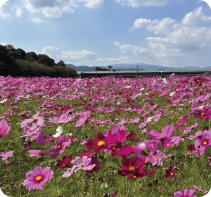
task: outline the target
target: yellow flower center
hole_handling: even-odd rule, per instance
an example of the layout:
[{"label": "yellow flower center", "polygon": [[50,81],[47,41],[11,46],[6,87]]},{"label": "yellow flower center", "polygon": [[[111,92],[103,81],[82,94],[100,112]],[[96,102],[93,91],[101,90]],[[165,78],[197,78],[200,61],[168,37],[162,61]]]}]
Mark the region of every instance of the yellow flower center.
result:
[{"label": "yellow flower center", "polygon": [[170,144],[167,144],[167,146],[170,146]]},{"label": "yellow flower center", "polygon": [[155,160],[158,161],[158,158],[156,156]]},{"label": "yellow flower center", "polygon": [[129,169],[129,171],[135,171],[135,167],[131,166]]},{"label": "yellow flower center", "polygon": [[61,123],[63,121],[60,120],[57,122]]},{"label": "yellow flower center", "polygon": [[171,176],[173,176],[173,173],[170,173]]},{"label": "yellow flower center", "polygon": [[180,123],[180,125],[183,125],[183,123]]},{"label": "yellow flower center", "polygon": [[98,146],[102,146],[106,143],[103,141],[99,141],[98,144]]},{"label": "yellow flower center", "polygon": [[57,149],[59,150],[61,147],[61,145],[58,145]]},{"label": "yellow flower center", "polygon": [[205,115],[203,114],[205,113],[201,113],[201,116]]},{"label": "yellow flower center", "polygon": [[38,176],[34,179],[36,179],[36,181],[41,181],[42,180],[42,176]]},{"label": "yellow flower center", "polygon": [[133,176],[133,179],[136,179],[136,176]]},{"label": "yellow flower center", "polygon": [[84,165],[82,162],[79,166],[79,167],[83,167]]},{"label": "yellow flower center", "polygon": [[204,140],[203,145],[207,145],[208,143],[209,142],[205,141]]},{"label": "yellow flower center", "polygon": [[34,132],[34,131],[32,131],[31,133],[33,136]]},{"label": "yellow flower center", "polygon": [[160,116],[161,115],[156,116],[159,118]]},{"label": "yellow flower center", "polygon": [[112,150],[115,150],[116,148],[117,147],[112,147]]},{"label": "yellow flower center", "polygon": [[200,82],[200,80],[197,80],[197,82]]}]

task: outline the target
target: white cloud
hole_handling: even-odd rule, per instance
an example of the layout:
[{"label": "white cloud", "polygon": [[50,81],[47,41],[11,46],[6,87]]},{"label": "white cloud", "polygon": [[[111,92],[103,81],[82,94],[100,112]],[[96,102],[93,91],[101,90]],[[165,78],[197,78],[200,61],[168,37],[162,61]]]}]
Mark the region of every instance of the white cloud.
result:
[{"label": "white cloud", "polygon": [[124,6],[126,5],[127,6],[133,7],[148,6],[163,6],[167,4],[167,3],[173,1],[171,0],[113,0],[118,3],[119,3]]},{"label": "white cloud", "polygon": [[75,2],[70,0],[66,1],[52,0],[25,0],[25,1],[24,5],[27,10],[31,12],[40,12],[46,17],[60,17],[63,13],[67,13],[74,12],[74,8],[77,6]]},{"label": "white cloud", "polygon": [[0,19],[2,19],[6,20],[10,18],[11,16],[8,14],[6,14],[2,12],[1,11],[0,9]]},{"label": "white cloud", "polygon": [[60,58],[66,60],[76,62],[76,61],[91,60],[96,60],[97,58],[97,57],[96,53],[95,53],[91,51],[84,50],[80,51],[70,51],[66,52],[62,51],[60,55]]},{"label": "white cloud", "polygon": [[43,20],[37,17],[38,18],[30,18],[33,22],[38,24],[43,22]]},{"label": "white cloud", "polygon": [[211,47],[210,39],[211,35],[211,27],[201,26],[204,22],[207,22],[211,20],[211,16],[204,16],[202,13],[202,7],[198,7],[197,9],[192,12],[188,13],[181,22],[178,22],[173,19],[169,18],[158,19],[152,20],[141,18],[135,20],[133,25],[130,30],[140,29],[144,29],[155,34],[155,37],[147,37],[145,40],[145,47],[139,46],[138,45],[122,44],[115,42],[114,43],[123,53],[128,52],[132,52],[134,55],[144,57],[153,57],[159,60],[166,61],[172,59],[183,60],[181,59],[195,58],[190,55],[192,51],[200,50],[206,47]]},{"label": "white cloud", "polygon": [[0,45],[1,45],[5,46],[9,44],[10,43],[1,43]]},{"label": "white cloud", "polygon": [[16,15],[18,18],[21,17],[21,16],[23,12],[21,8],[19,7],[17,7],[16,10]]},{"label": "white cloud", "polygon": [[46,17],[60,17],[62,14],[67,13],[74,13],[75,9],[80,6],[84,6],[91,9],[94,8],[99,8],[103,2],[103,0],[67,0],[63,1],[59,0],[24,0],[24,6],[28,11],[32,12],[36,12],[41,13]]},{"label": "white cloud", "polygon": [[114,42],[115,46],[117,46],[123,53],[130,52],[134,53],[136,55],[140,55],[144,56],[145,55],[150,56],[151,52],[149,49],[142,47],[128,44],[124,45],[122,45],[119,43],[118,42]]},{"label": "white cloud", "polygon": [[102,4],[104,0],[80,0],[83,4],[84,2],[84,6],[90,8],[99,8]]},{"label": "white cloud", "polygon": [[102,60],[105,60],[107,62],[121,62],[122,63],[127,62],[132,59],[130,58],[132,57],[126,56],[119,56],[121,57],[113,58],[106,58]]},{"label": "white cloud", "polygon": [[134,20],[134,25],[129,29],[132,30],[137,29],[144,28],[148,31],[154,32],[155,35],[160,34],[167,35],[173,31],[177,29],[178,29],[178,25],[175,20],[174,20],[170,18],[165,18],[161,20],[156,19],[154,20],[150,20],[142,18],[141,18]]},{"label": "white cloud", "polygon": [[62,51],[58,48],[53,46],[46,46],[48,47],[44,47],[41,52],[43,54],[49,55],[52,58],[57,58],[59,60],[61,59],[66,62],[77,62],[87,60],[96,60],[98,59],[96,53],[95,53],[91,51],[86,50],[78,51]]},{"label": "white cloud", "polygon": [[203,9],[201,5],[200,7],[199,7],[192,12],[190,12],[187,14],[186,15],[183,19],[182,22],[183,25],[196,25],[201,24],[207,22],[211,22],[211,16],[207,16],[203,15],[202,10]]}]

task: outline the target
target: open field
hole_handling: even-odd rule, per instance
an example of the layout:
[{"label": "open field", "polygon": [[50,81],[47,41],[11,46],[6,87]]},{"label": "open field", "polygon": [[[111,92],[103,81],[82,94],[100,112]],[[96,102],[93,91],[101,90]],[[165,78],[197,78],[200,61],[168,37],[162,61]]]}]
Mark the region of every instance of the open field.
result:
[{"label": "open field", "polygon": [[0,77],[0,178],[0,189],[7,195],[11,197],[27,196],[72,197],[84,196],[93,197],[107,196],[118,197],[161,197],[204,196],[210,189],[211,183],[211,76],[201,76],[190,77],[171,75],[168,79],[156,77],[132,79],[111,77],[83,79],[38,77],[34,78],[26,78]]}]

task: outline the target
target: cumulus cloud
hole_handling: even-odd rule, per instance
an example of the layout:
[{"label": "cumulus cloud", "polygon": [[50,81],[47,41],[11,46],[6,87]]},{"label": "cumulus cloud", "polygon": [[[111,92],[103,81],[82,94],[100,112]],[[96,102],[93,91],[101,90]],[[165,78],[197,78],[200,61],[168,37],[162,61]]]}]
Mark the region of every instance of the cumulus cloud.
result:
[{"label": "cumulus cloud", "polygon": [[119,3],[124,6],[136,7],[145,6],[163,6],[167,4],[167,3],[173,1],[171,0],[113,0],[118,3]]},{"label": "cumulus cloud", "polygon": [[19,7],[17,7],[15,11],[16,11],[16,15],[19,19],[20,18],[23,12],[21,8]]},{"label": "cumulus cloud", "polygon": [[43,20],[37,17],[38,18],[31,18],[29,19],[33,21],[33,22],[38,24],[43,22]]},{"label": "cumulus cloud", "polygon": [[114,45],[118,47],[123,53],[130,52],[134,53],[136,55],[140,55],[144,56],[145,55],[149,56],[151,53],[152,52],[148,49],[143,47],[127,44],[126,45],[122,45],[119,43],[118,42],[114,42]]},{"label": "cumulus cloud", "polygon": [[100,6],[103,2],[103,0],[67,0],[63,1],[59,0],[24,0],[24,6],[28,11],[32,12],[36,12],[41,13],[46,17],[60,17],[62,14],[67,13],[74,13],[75,9],[80,6],[84,6],[91,9],[94,8],[99,8]]},{"label": "cumulus cloud", "polygon": [[199,7],[195,10],[185,15],[185,16],[180,23],[171,18],[167,18],[151,20],[143,18],[136,19],[130,29],[131,30],[143,29],[147,31],[151,32],[156,36],[152,37],[147,37],[145,40],[145,47],[127,44],[121,44],[117,42],[114,42],[115,46],[119,48],[123,53],[128,52],[132,52],[134,55],[144,57],[154,57],[160,59],[167,60],[164,58],[170,58],[181,59],[185,57],[189,57],[187,54],[194,51],[202,49],[206,47],[211,47],[210,39],[211,35],[211,27],[207,26],[202,26],[202,24],[211,20],[211,16],[207,16],[203,15],[202,7]]},{"label": "cumulus cloud", "polygon": [[58,60],[62,59],[63,60],[66,62],[71,62],[73,63],[82,61],[87,60],[97,60],[97,56],[94,52],[86,50],[76,51],[62,51],[58,48],[53,46],[47,46],[43,48],[41,52],[43,54],[49,55],[52,58],[56,58]]},{"label": "cumulus cloud", "polygon": [[192,12],[190,12],[187,14],[186,15],[183,19],[182,22],[183,25],[196,25],[208,22],[211,22],[211,16],[207,16],[203,15],[203,7],[201,6],[199,7]]},{"label": "cumulus cloud", "polygon": [[84,3],[84,6],[90,8],[98,8],[102,5],[103,1],[104,0],[81,0],[82,3]]},{"label": "cumulus cloud", "polygon": [[102,60],[110,63],[111,61],[112,63],[115,62],[122,62],[120,63],[128,62],[130,60],[131,62],[131,57],[127,56],[119,56],[121,57],[113,58],[105,58]]},{"label": "cumulus cloud", "polygon": [[0,19],[8,20],[11,16],[9,15],[11,14],[6,14],[2,12],[1,11],[0,9]]},{"label": "cumulus cloud", "polygon": [[62,59],[75,62],[79,61],[88,60],[96,60],[97,58],[97,57],[96,53],[95,53],[91,51],[85,50],[81,50],[83,51],[70,51],[66,52],[62,51],[60,55],[61,59]]}]

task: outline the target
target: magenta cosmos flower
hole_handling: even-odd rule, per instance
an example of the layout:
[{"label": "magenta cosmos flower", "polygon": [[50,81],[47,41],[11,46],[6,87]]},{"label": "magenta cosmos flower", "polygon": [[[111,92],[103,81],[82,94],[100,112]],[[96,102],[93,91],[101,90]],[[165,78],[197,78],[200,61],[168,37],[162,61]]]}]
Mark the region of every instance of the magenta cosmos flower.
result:
[{"label": "magenta cosmos flower", "polygon": [[194,192],[193,190],[185,189],[183,193],[181,190],[177,192],[174,193],[174,197],[195,197],[193,196]]},{"label": "magenta cosmos flower", "polygon": [[151,130],[150,133],[147,133],[148,137],[153,138],[157,140],[159,141],[157,142],[161,141],[161,146],[165,148],[167,148],[171,147],[171,143],[170,142],[174,132],[174,127],[171,125],[167,125],[162,129],[162,133],[160,133],[156,130]]},{"label": "magenta cosmos flower", "polygon": [[40,168],[42,167],[37,166],[33,171],[27,172],[25,176],[26,178],[22,183],[24,187],[28,190],[32,190],[34,189],[39,190],[43,189],[43,185],[48,181],[53,179],[53,174],[54,174],[50,167],[46,167],[45,169]]},{"label": "magenta cosmos flower", "polygon": [[11,127],[10,127],[6,121],[0,121],[0,138],[4,137],[9,134],[9,131]]}]

